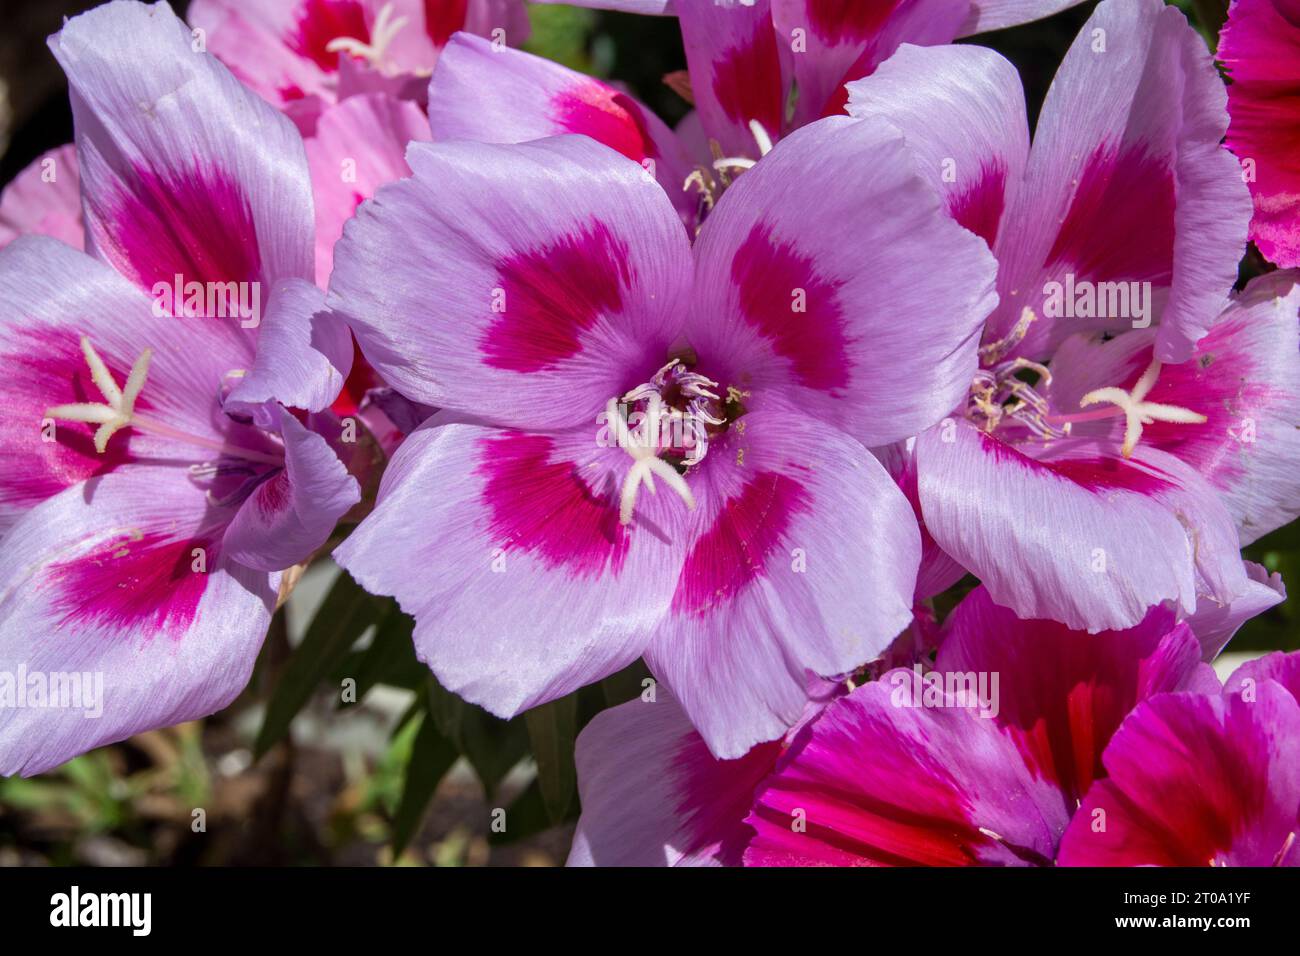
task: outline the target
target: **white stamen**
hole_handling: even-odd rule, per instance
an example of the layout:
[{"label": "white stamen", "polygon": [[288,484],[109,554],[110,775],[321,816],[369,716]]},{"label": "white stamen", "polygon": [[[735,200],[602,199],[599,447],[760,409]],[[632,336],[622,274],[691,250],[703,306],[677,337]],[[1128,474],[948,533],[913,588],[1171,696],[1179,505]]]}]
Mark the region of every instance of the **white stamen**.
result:
[{"label": "white stamen", "polygon": [[773,142],[771,137],[761,124],[756,120],[750,120],[748,126],[759,148],[760,157],[765,156],[773,150]]},{"label": "white stamen", "polygon": [[91,372],[92,380],[105,399],[104,403],[76,403],[52,407],[46,410],[45,417],[100,425],[94,436],[94,446],[99,454],[105,453],[108,440],[119,430],[131,424],[134,416],[134,405],[144,385],[153,349],[146,348],[135,362],[128,376],[125,390],[120,389],[102,360],[85,335],[80,340],[83,353]]},{"label": "white stamen", "polygon": [[370,44],[353,37],[339,37],[329,41],[326,46],[327,52],[341,52],[366,60],[374,67],[382,70],[388,47],[409,20],[407,16],[394,16],[393,3],[388,2],[381,7],[370,31],[371,39]]},{"label": "white stamen", "polygon": [[1117,405],[1125,414],[1126,424],[1123,443],[1121,448],[1122,456],[1129,459],[1141,436],[1143,426],[1157,421],[1170,423],[1201,424],[1207,421],[1206,416],[1182,407],[1144,401],[1155,385],[1161,369],[1161,362],[1154,359],[1139,378],[1130,393],[1118,387],[1106,387],[1094,390],[1084,395],[1080,401],[1080,408],[1101,402]]},{"label": "white stamen", "polygon": [[619,446],[625,449],[634,460],[625,477],[620,494],[620,522],[624,525],[630,524],[634,515],[636,500],[643,483],[653,495],[656,491],[653,479],[657,475],[684,501],[689,510],[695,508],[695,499],[683,476],[669,463],[659,457],[659,422],[664,413],[660,396],[656,391],[649,396],[646,417],[637,433],[632,434],[618,409],[618,402],[612,397],[607,404],[606,415]]}]

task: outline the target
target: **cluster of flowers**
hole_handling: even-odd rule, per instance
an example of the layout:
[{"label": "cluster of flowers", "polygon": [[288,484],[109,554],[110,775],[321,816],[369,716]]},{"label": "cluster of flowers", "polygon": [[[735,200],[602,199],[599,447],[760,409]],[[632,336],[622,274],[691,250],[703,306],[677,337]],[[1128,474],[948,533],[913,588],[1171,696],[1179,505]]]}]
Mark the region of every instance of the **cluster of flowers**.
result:
[{"label": "cluster of flowers", "polygon": [[[634,0],[586,4],[679,18],[694,110],[675,131],[620,89],[516,49],[528,22],[519,0],[193,0],[188,26],[164,6],[117,0],[70,20],[49,44],[68,77],[77,141],[36,161],[0,202],[0,393],[12,413],[0,426],[0,670],[105,672],[102,715],[0,708],[0,773],[39,773],[95,746],[222,709],[243,689],[275,606],[312,556],[328,552],[369,592],[394,597],[415,620],[415,650],[446,688],[504,717],[561,697],[643,658],[659,683],[592,722],[577,741],[582,812],[571,863],[1300,864],[1300,655],[1269,655],[1220,684],[1209,664],[1245,620],[1283,599],[1282,581],[1241,558],[1241,547],[1300,514],[1300,256],[1300,172],[1285,134],[1300,116],[1300,6],[1293,0],[1236,0],[1219,52],[1232,87],[1182,13],[1158,0],[1102,0],[1065,57],[1031,137],[1018,73],[1001,55],[954,39],[1054,14],[1070,0]],[[190,287],[265,287],[261,315],[236,322],[176,303]],[[981,582],[939,625],[928,602],[968,572]],[[1248,235],[1277,267],[1233,293]],[[982,687],[975,707],[951,676]]]}]

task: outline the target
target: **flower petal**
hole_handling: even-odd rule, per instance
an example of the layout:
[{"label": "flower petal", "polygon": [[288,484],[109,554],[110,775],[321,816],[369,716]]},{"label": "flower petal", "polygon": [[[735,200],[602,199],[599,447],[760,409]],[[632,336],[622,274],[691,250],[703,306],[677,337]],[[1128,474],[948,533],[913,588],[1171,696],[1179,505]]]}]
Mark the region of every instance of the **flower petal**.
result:
[{"label": "flower petal", "polygon": [[832,676],[849,672],[881,654],[909,621],[921,544],[909,504],[877,460],[858,442],[816,420],[788,413],[765,411],[744,415],[725,435],[711,441],[707,456],[691,481],[699,506],[692,517],[691,546],[673,596],[670,614],[644,655],[650,669],[670,685],[714,754],[723,759],[739,757],[757,743],[781,736],[799,718],[807,702],[807,674]]},{"label": "flower petal", "polygon": [[693,163],[677,136],[650,110],[638,100],[602,82],[541,57],[520,51],[495,48],[491,42],[463,33],[453,37],[441,55],[429,85],[429,117],[434,139],[514,143],[569,133],[585,134],[651,170],[684,217],[693,220],[697,200],[683,188]]},{"label": "flower petal", "polygon": [[608,400],[647,380],[665,363],[668,347],[678,335],[690,279],[689,246],[681,221],[655,181],[638,165],[585,137],[566,136],[520,145],[460,143],[412,144],[407,156],[415,177],[380,188],[375,199],[362,205],[337,248],[328,304],[345,315],[366,357],[383,379],[412,400],[441,408],[459,410],[502,424],[549,428],[593,424]]},{"label": "flower petal", "polygon": [[327,539],[339,518],[361,499],[358,485],[323,437],[305,428],[291,415],[277,406],[274,410],[285,445],[285,468],[260,484],[242,504],[225,532],[221,548],[231,559],[255,570],[279,571],[310,557]]},{"label": "flower petal", "polygon": [[1278,684],[1267,680],[1258,687],[1256,700],[1187,693],[1160,695],[1142,704],[1124,723],[1103,755],[1109,778],[1094,785],[1062,838],[1059,864],[1073,866],[1194,866],[1217,865],[1248,866],[1300,865],[1300,845],[1295,841],[1300,803],[1300,703]]},{"label": "flower petal", "polygon": [[75,147],[69,144],[45,152],[15,176],[0,194],[0,248],[21,235],[31,233],[51,236],[79,249],[84,245],[79,178]]},{"label": "flower petal", "polygon": [[212,508],[203,491],[190,482],[183,467],[141,467],[97,477],[66,490],[27,512],[9,532],[0,558],[0,674],[40,674],[43,684],[80,674],[83,692],[102,681],[100,700],[58,705],[0,706],[0,775],[40,773],[88,750],[140,732],[206,716],[229,704],[247,683],[274,606],[277,580],[231,564],[220,552],[220,534],[229,510]]},{"label": "flower petal", "polygon": [[[1227,122],[1225,91],[1203,40],[1179,11],[1158,0],[1104,0],[1095,10],[1066,55],[1043,105],[1023,185],[1008,212],[998,250],[1000,307],[988,330],[990,340],[1007,334],[1028,306],[1042,319],[1053,310],[1050,282],[1149,283],[1159,323],[1156,354],[1164,361],[1183,361],[1222,309],[1236,276],[1250,213],[1248,193],[1236,161],[1221,145]],[[1020,351],[1033,357],[1047,356],[1065,335],[1091,328],[1116,329],[1116,316],[1036,322]],[[1149,316],[1119,316],[1120,322],[1151,321]]]},{"label": "flower petal", "polygon": [[[995,264],[984,243],[960,227],[939,209],[937,195],[920,177],[900,133],[883,121],[830,118],[796,131],[727,190],[696,239],[697,302],[687,334],[698,355],[707,358],[713,379],[751,391],[750,408],[771,400],[792,404],[874,447],[905,438],[939,420],[966,397],[975,367],[978,333],[995,300],[992,290]],[[944,262],[944,282],[933,282],[933,262]]]},{"label": "flower petal", "polygon": [[181,275],[185,283],[272,282],[287,276],[311,277],[312,199],[300,134],[285,117],[241,84],[211,54],[194,52],[190,32],[164,3],[103,5],[70,20],[49,44],[68,76],[80,165],[89,249],[147,290]]},{"label": "flower petal", "polygon": [[1027,618],[1047,618],[1090,631],[1136,626],[1152,605],[1171,599],[1188,613],[1195,612],[1199,595],[1226,605],[1247,586],[1231,521],[1213,489],[1185,463],[1157,449],[1139,446],[1131,460],[1121,459],[1106,446],[1080,439],[1054,443],[1046,457],[1036,458],[962,422],[926,431],[917,440],[919,494],[925,524],[940,546],[982,580],[994,600]]},{"label": "flower petal", "polygon": [[335,552],[336,558],[369,592],[393,596],[416,619],[415,648],[445,687],[499,715],[510,716],[605,677],[637,658],[666,610],[685,549],[682,504],[669,494],[641,495],[636,522],[626,527],[619,524],[619,488],[631,458],[619,447],[599,448],[593,432],[531,434],[460,423],[441,412],[404,441],[386,468],[375,509]]}]

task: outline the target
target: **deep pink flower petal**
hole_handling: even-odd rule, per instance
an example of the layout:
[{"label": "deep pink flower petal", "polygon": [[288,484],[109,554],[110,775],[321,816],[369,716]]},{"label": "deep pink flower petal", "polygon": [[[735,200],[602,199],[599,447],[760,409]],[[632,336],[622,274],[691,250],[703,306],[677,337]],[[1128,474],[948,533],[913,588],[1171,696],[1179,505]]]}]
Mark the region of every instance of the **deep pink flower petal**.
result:
[{"label": "deep pink flower petal", "polygon": [[1250,234],[1265,257],[1283,267],[1300,266],[1300,148],[1295,117],[1300,114],[1300,10],[1291,0],[1235,0],[1220,38],[1219,57],[1232,81],[1228,87],[1228,108],[1231,118],[1226,143],[1244,164],[1250,162],[1252,174],[1248,179],[1255,206]]},{"label": "deep pink flower petal", "polygon": [[[696,240],[697,297],[687,334],[714,379],[752,392],[748,408],[772,401],[792,404],[874,447],[908,437],[947,415],[967,394],[976,363],[975,349],[982,322],[992,307],[994,262],[983,242],[961,228],[939,210],[937,195],[921,178],[900,134],[882,120],[853,121],[846,117],[824,119],[789,136],[724,194]],[[944,282],[935,284],[932,271],[934,262],[944,263]]]},{"label": "deep pink flower petal", "polygon": [[707,136],[719,143],[725,155],[758,158],[761,150],[749,123],[757,122],[773,142],[783,133],[790,74],[790,47],[786,38],[778,36],[773,25],[770,0],[681,0],[677,6],[695,103]]},{"label": "deep pink flower petal", "polygon": [[646,381],[665,363],[668,349],[679,333],[690,281],[689,245],[682,223],[658,184],[638,165],[586,137],[568,136],[521,145],[461,143],[414,144],[407,154],[415,177],[382,188],[347,227],[337,250],[328,303],[346,316],[367,358],[385,381],[415,401],[524,427],[595,427],[607,401]]},{"label": "deep pink flower petal", "polygon": [[846,97],[845,84],[870,74],[899,47],[900,42],[921,45],[950,43],[968,17],[969,8],[949,0],[883,0],[879,2],[857,2],[841,0],[772,0],[772,15],[780,43],[800,43],[793,56],[793,75],[798,89],[794,125],[799,126],[819,118],[843,112]]},{"label": "deep pink flower petal", "polygon": [[1139,445],[1130,460],[1119,458],[1110,445],[1080,439],[1054,442],[1037,459],[961,421],[932,428],[917,438],[919,496],[926,527],[943,549],[980,578],[995,601],[1026,617],[1058,620],[1074,628],[1096,630],[1137,625],[1151,606],[1170,599],[1190,614],[1203,596],[1220,605],[1230,603],[1246,586],[1234,526],[1216,493],[1193,468],[1161,450]]},{"label": "deep pink flower petal", "polygon": [[645,655],[651,670],[669,684],[714,754],[725,759],[741,756],[757,743],[781,737],[807,705],[807,672],[828,676],[846,673],[876,658],[911,619],[912,592],[921,547],[909,504],[877,460],[857,442],[810,417],[760,410],[742,417],[726,435],[714,440],[691,485],[699,505],[691,517],[690,550],[677,582],[668,619],[661,625]]},{"label": "deep pink flower petal", "polygon": [[747,822],[757,833],[744,852],[745,865],[900,865],[1039,864],[1050,861],[1069,815],[1054,785],[1031,775],[1013,743],[993,722],[964,707],[901,707],[899,694],[913,673],[899,669],[863,686],[825,710],[817,720],[804,729],[776,771],[761,787]]},{"label": "deep pink flower petal", "polygon": [[1274,681],[1286,689],[1294,697],[1300,700],[1300,652],[1285,653],[1278,651],[1247,662],[1237,668],[1224,684],[1225,694],[1252,696],[1262,682],[1268,680]]},{"label": "deep pink flower petal", "polygon": [[1300,865],[1300,845],[1296,839],[1300,801],[1300,704],[1284,688],[1269,680],[1256,686],[1251,698],[1183,693],[1159,695],[1139,706],[1111,740],[1103,759],[1109,777],[1093,786],[1062,838],[1059,861],[1062,865],[1109,866]]},{"label": "deep pink flower petal", "polygon": [[1175,623],[1172,611],[1154,607],[1135,628],[1089,634],[1051,621],[1023,620],[993,602],[982,586],[966,597],[944,623],[944,638],[935,662],[936,672],[982,672],[999,674],[999,709],[995,721],[1014,740],[1035,776],[1053,782],[1062,792],[1067,809],[1076,806],[1094,780],[1103,775],[1101,753],[1119,725],[1138,702],[1157,693],[1187,689],[1192,684],[1201,662],[1201,648],[1188,625]]}]

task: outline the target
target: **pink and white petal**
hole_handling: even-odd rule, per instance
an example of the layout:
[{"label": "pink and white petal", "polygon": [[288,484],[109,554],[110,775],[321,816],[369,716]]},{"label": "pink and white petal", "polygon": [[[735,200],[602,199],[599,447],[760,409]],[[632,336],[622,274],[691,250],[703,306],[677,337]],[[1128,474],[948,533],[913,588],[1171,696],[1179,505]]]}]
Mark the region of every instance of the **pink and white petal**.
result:
[{"label": "pink and white petal", "polygon": [[188,283],[264,282],[268,287],[282,277],[312,277],[312,199],[302,140],[290,121],[239,82],[212,54],[194,52],[190,32],[166,4],[110,3],[70,19],[49,44],[69,78],[86,220],[87,248],[147,290],[160,282],[171,285],[178,274]]},{"label": "pink and white petal", "polygon": [[578,737],[575,756],[582,809],[567,862],[569,866],[692,866],[737,865],[751,832],[745,822],[756,786],[773,768],[783,748],[780,742],[763,743],[736,760],[717,760],[673,697],[661,683],[652,702],[639,698],[597,714]]},{"label": "pink and white petal", "polygon": [[431,139],[427,118],[416,104],[375,93],[353,96],[322,111],[314,133],[305,143],[312,182],[315,208],[315,272],[317,284],[326,287],[332,267],[334,246],[342,235],[344,225],[362,201],[371,197],[379,186],[411,175],[404,156],[408,142]]},{"label": "pink and white petal", "polygon": [[793,71],[797,94],[793,125],[797,126],[843,112],[847,94],[844,85],[870,74],[905,42],[919,45],[950,44],[968,15],[968,8],[952,0],[895,0],[847,3],[836,0],[772,0],[772,14],[779,42],[794,44]]},{"label": "pink and white petal", "polygon": [[1268,680],[1258,686],[1255,699],[1184,693],[1155,696],[1135,710],[1112,740],[1103,758],[1109,777],[1094,785],[1063,836],[1058,863],[1069,866],[1195,866],[1218,865],[1247,866],[1300,865],[1300,846],[1295,841],[1300,803],[1300,704],[1284,688]]},{"label": "pink and white petal", "polygon": [[1197,611],[1186,619],[1203,648],[1203,660],[1212,661],[1224,649],[1241,626],[1255,616],[1285,601],[1288,596],[1280,573],[1270,573],[1261,565],[1246,560],[1245,565],[1247,580],[1245,588],[1235,599],[1223,606],[1203,601]]},{"label": "pink and white petal", "polygon": [[1219,41],[1218,54],[1231,81],[1227,92],[1230,117],[1227,145],[1254,173],[1248,180],[1255,207],[1249,234],[1266,258],[1282,267],[1300,266],[1300,143],[1294,120],[1300,107],[1300,16],[1291,0],[1235,0]]},{"label": "pink and white petal", "polygon": [[1227,125],[1226,94],[1205,43],[1180,11],[1159,0],[1104,0],[1086,23],[1065,57],[1043,105],[1022,188],[1007,213],[1007,228],[999,248],[1001,305],[987,333],[991,340],[1007,335],[1027,306],[1039,316],[1019,351],[1037,358],[1049,354],[1064,336],[1096,327],[1115,331],[1117,319],[1126,326],[1137,316],[1047,319],[1054,282],[1149,282],[1158,321],[1157,354],[1163,361],[1183,361],[1225,305],[1242,255],[1250,212],[1248,191],[1236,160],[1220,145]]},{"label": "pink and white petal", "polygon": [[84,243],[79,176],[74,144],[69,144],[45,152],[15,176],[0,194],[0,248],[24,234],[48,235],[80,250]]},{"label": "pink and white petal", "polygon": [[1283,687],[1296,699],[1300,701],[1300,652],[1286,653],[1277,651],[1245,663],[1236,669],[1224,684],[1223,693],[1230,695],[1239,695],[1251,700],[1256,699],[1259,685],[1265,681],[1273,681]]},{"label": "pink and white petal", "polygon": [[1196,611],[1200,596],[1222,605],[1231,602],[1246,586],[1234,528],[1217,494],[1192,468],[1167,453],[1140,445],[1129,460],[1117,457],[1109,446],[1086,440],[1068,440],[1052,444],[1050,457],[1030,457],[1028,446],[1013,447],[964,423],[929,430],[917,438],[918,486],[924,522],[940,547],[983,581],[993,600],[1023,617],[1050,619],[1093,632],[1135,626],[1153,605],[1172,599],[1186,614]]},{"label": "pink and white petal", "polygon": [[749,124],[758,123],[772,142],[783,133],[791,69],[789,48],[774,29],[770,0],[676,0],[675,6],[679,18],[696,107],[707,135],[718,142],[725,156],[759,158],[762,150]]},{"label": "pink and white petal", "polygon": [[855,118],[878,116],[897,126],[916,155],[925,178],[943,197],[948,211],[960,223],[995,248],[1003,215],[1023,176],[1029,150],[1029,134],[1022,87],[1015,66],[994,51],[976,46],[921,47],[904,44],[871,75],[849,85],[848,113]]},{"label": "pink and white petal", "polygon": [[585,134],[651,170],[685,218],[694,216],[695,201],[683,186],[692,169],[692,160],[675,134],[654,113],[634,98],[598,80],[541,57],[520,51],[495,48],[491,42],[463,33],[453,37],[441,55],[429,85],[429,120],[435,140],[468,140],[499,143],[516,143],[568,133]]},{"label": "pink and white petal", "polygon": [[203,460],[210,452],[129,428],[115,435],[104,454],[97,453],[92,442],[95,426],[61,421],[47,425],[45,410],[61,404],[102,401],[79,342],[85,335],[120,385],[146,347],[154,350],[145,385],[134,408],[165,425],[213,441],[255,442],[255,435],[221,415],[217,401],[226,372],[252,364],[251,344],[233,323],[154,316],[150,297],[106,265],[48,236],[25,236],[0,251],[0,358],[7,372],[0,380],[0,400],[8,411],[0,430],[0,531],[26,509],[75,484],[130,463],[160,459],[188,463]]},{"label": "pink and white petal", "polygon": [[669,494],[643,495],[633,525],[619,524],[619,489],[632,459],[619,447],[598,447],[595,430],[545,434],[516,432],[462,423],[441,412],[404,441],[385,470],[375,509],[335,552],[336,559],[367,591],[396,597],[404,611],[415,616],[415,649],[446,688],[500,716],[511,716],[609,675],[638,658],[667,609],[686,549],[682,503]]},{"label": "pink and white petal", "polygon": [[798,720],[808,702],[808,673],[830,677],[850,672],[879,656],[909,623],[920,551],[919,533],[908,501],[873,455],[852,438],[811,417],[770,410],[749,413],[734,423],[725,435],[710,441],[708,454],[690,480],[698,505],[690,518],[690,550],[673,594],[670,613],[644,654],[651,671],[669,684],[714,754],[724,760],[739,757],[756,744],[780,737]]},{"label": "pink and white petal", "polygon": [[285,467],[263,482],[242,504],[225,531],[221,549],[230,559],[255,570],[278,571],[309,558],[326,540],[340,518],[361,499],[358,484],[323,437],[307,429],[285,410],[275,408],[284,445]]},{"label": "pink and white petal", "polygon": [[272,291],[261,324],[255,361],[230,392],[228,400],[253,404],[277,400],[287,406],[318,412],[328,408],[338,396],[351,369],[354,353],[351,335],[343,319],[324,308],[324,291],[305,279],[290,278],[277,283]]},{"label": "pink and white petal", "polygon": [[917,602],[924,601],[946,590],[960,580],[967,572],[938,546],[924,525],[918,494],[915,439],[908,440],[870,449],[902,490],[912,508],[920,531],[922,551],[914,598]]},{"label": "pink and white petal", "polygon": [[[937,194],[921,176],[901,134],[884,120],[834,117],[797,130],[729,188],[704,224],[696,243],[696,305],[686,334],[714,380],[751,392],[748,408],[772,401],[792,404],[874,447],[903,439],[940,420],[968,395],[982,322],[993,308],[996,265],[984,242],[957,225],[940,207]],[[944,282],[933,282],[933,262],[944,262]],[[827,183],[853,183],[852,188],[827,188]]]},{"label": "pink and white petal", "polygon": [[301,107],[305,101],[333,101],[340,54],[325,49],[331,40],[341,37],[369,40],[370,17],[364,0],[300,0],[291,4],[278,0],[192,0],[186,17],[194,28],[202,30],[207,49],[229,67],[237,77],[270,103],[290,112]]},{"label": "pink and white petal", "polygon": [[1045,18],[1081,2],[1081,0],[972,0],[970,12],[958,35],[963,36],[1003,29]]},{"label": "pink and white petal", "polygon": [[1011,739],[967,707],[909,707],[913,671],[896,669],[859,688],[827,708],[817,720],[802,731],[774,773],[762,784],[747,822],[756,832],[743,854],[746,866],[835,865],[1016,865],[1049,863],[1069,816],[1054,786],[1031,775]]},{"label": "pink and white petal", "polygon": [[213,508],[182,466],[140,466],[83,481],[32,509],[8,532],[0,560],[0,673],[53,676],[80,674],[83,688],[103,681],[99,702],[69,699],[70,706],[0,707],[0,775],[40,773],[88,750],[144,731],[206,716],[228,705],[246,685],[274,607],[278,579],[234,566],[220,552],[221,530],[229,511]]},{"label": "pink and white petal", "polygon": [[933,668],[939,674],[999,675],[990,695],[997,709],[992,719],[1013,739],[1035,776],[1053,783],[1060,790],[1067,810],[1076,807],[1094,780],[1104,776],[1102,754],[1107,742],[1136,703],[1158,693],[1189,689],[1198,678],[1202,648],[1188,625],[1176,623],[1173,612],[1157,606],[1134,628],[1089,634],[1052,621],[1023,619],[995,604],[982,586],[963,599],[944,623],[944,637]]},{"label": "pink and white petal", "polygon": [[[1300,459],[1300,289],[1293,271],[1271,273],[1253,280],[1195,346],[1191,361],[1164,366],[1147,400],[1187,408],[1206,417],[1205,423],[1154,423],[1143,428],[1142,441],[1178,457],[1195,468],[1218,491],[1236,523],[1243,546],[1300,515],[1300,476],[1293,464]],[[1106,341],[1078,335],[1064,341],[1051,364],[1055,374],[1048,393],[1057,408],[1077,410],[1079,399],[1089,391],[1110,385],[1131,388],[1154,357],[1151,332],[1130,332]],[[1074,434],[1119,440],[1124,428],[1122,417],[1076,423]]]},{"label": "pink and white petal", "polygon": [[366,358],[384,380],[413,401],[464,412],[501,424],[534,428],[573,427],[595,422],[609,400],[648,380],[666,361],[667,349],[679,333],[690,282],[689,244],[680,219],[661,189],[643,168],[586,137],[567,136],[518,145],[458,143],[411,144],[407,157],[415,176],[381,188],[373,200],[362,205],[337,247],[328,304],[346,317]]}]

